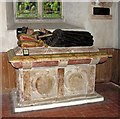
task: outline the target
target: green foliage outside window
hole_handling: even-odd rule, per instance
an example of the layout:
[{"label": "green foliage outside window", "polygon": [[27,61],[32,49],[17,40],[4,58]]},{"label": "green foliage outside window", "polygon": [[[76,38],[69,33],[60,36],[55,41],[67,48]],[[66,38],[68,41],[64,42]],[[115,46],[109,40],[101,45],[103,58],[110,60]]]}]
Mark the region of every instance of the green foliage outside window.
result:
[{"label": "green foliage outside window", "polygon": [[38,18],[38,3],[36,2],[29,2],[29,0],[25,0],[25,2],[17,2],[16,5],[16,18]]},{"label": "green foliage outside window", "polygon": [[[24,2],[20,2],[20,0],[17,2],[16,3],[16,18],[20,19],[24,18],[22,19],[26,19],[29,18],[27,19],[36,18],[40,18],[40,16],[38,12],[38,2],[30,2],[30,0],[25,0]],[[61,18],[62,16],[62,3],[58,1],[60,0],[51,0],[53,1],[49,0],[43,0],[42,3],[42,13],[41,18],[50,18],[48,19],[55,18]]]},{"label": "green foliage outside window", "polygon": [[46,0],[48,1],[44,0],[42,4],[42,17],[45,18],[61,18],[62,16],[62,3],[57,0],[54,0],[54,3],[53,0],[52,1],[50,0]]}]

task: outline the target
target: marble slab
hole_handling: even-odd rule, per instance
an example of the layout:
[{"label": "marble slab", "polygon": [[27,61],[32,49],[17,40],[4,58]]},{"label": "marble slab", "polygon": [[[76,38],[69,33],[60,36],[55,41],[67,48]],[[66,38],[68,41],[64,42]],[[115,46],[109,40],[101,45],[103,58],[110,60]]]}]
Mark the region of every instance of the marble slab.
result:
[{"label": "marble slab", "polygon": [[[29,55],[33,55],[48,54],[54,54],[69,53],[77,53],[92,52],[99,52],[99,49],[93,46],[86,46],[82,47],[50,47],[46,48],[42,47],[26,48],[24,48],[29,50]],[[17,47],[13,49],[15,50],[14,51],[16,55],[23,55],[23,49],[21,47]]]}]

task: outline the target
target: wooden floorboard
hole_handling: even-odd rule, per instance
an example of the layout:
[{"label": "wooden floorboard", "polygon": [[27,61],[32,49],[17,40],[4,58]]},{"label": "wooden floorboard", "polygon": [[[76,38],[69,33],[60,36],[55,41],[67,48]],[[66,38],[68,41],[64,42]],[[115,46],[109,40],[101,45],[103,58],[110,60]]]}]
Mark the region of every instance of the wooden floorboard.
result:
[{"label": "wooden floorboard", "polygon": [[96,91],[100,94],[105,97],[105,101],[101,102],[94,103],[90,104],[87,104],[75,106],[66,107],[51,109],[48,110],[34,111],[29,112],[15,113],[12,111],[12,103],[10,99],[10,95],[8,94],[6,94],[2,95],[2,115],[3,119],[7,117],[13,119],[14,117],[25,118],[30,117],[32,119],[35,117],[41,118],[46,117],[106,117],[104,118],[111,117],[120,117],[120,113],[119,115],[120,109],[120,98],[119,100],[120,94],[120,87],[118,87],[114,85],[110,82],[111,83],[100,83],[96,84]]}]

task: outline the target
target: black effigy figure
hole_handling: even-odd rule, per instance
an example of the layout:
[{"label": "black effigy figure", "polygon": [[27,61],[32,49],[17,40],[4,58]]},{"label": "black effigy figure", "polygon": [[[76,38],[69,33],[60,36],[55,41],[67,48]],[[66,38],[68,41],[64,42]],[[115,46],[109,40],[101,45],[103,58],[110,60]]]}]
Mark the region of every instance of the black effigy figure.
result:
[{"label": "black effigy figure", "polygon": [[47,45],[53,47],[65,47],[80,46],[92,46],[94,41],[93,42],[93,37],[89,32],[85,31],[66,31],[59,29],[55,29],[57,30],[53,31],[52,36],[47,38],[44,40]]},{"label": "black effigy figure", "polygon": [[49,31],[43,28],[41,29],[38,30],[40,31],[35,31],[32,29],[27,28],[29,27],[23,27],[21,28],[17,28],[17,35],[22,34],[26,34],[30,36],[28,37],[35,37],[37,41],[38,40],[41,40],[46,44],[49,46],[54,47],[70,47],[74,46],[72,47],[79,46],[92,46],[94,41],[93,42],[93,37],[89,32],[85,31],[67,31],[59,29],[57,29],[52,32]]}]

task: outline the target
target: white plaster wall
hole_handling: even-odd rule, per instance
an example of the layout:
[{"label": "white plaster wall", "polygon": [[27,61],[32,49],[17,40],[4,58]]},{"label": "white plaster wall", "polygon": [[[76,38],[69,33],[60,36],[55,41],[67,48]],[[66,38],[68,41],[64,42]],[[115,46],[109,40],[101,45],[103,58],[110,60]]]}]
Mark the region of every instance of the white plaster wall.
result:
[{"label": "white plaster wall", "polygon": [[6,3],[4,2],[0,2],[0,25],[1,23],[0,27],[1,25],[0,32],[0,39],[1,43],[0,52],[5,52],[12,48],[16,47],[17,45],[16,31],[14,30],[7,30],[7,26],[6,11]]},{"label": "white plaster wall", "polygon": [[85,2],[65,2],[64,5],[64,13],[65,21],[74,25],[79,26],[82,28],[85,28],[85,26],[88,16],[88,11],[89,3]]},{"label": "white plaster wall", "polygon": [[[113,30],[114,33],[114,35],[113,40],[114,38],[113,43],[113,47],[115,48],[119,48],[119,43],[118,39],[119,41],[118,34],[119,34],[118,29],[118,21],[119,23],[118,16],[118,3],[115,3],[114,6],[115,11],[114,9],[112,14],[113,14],[114,21],[113,19],[113,26],[114,32]],[[117,11],[117,12],[116,13],[116,11]]]},{"label": "white plaster wall", "polygon": [[[64,15],[65,21],[71,24],[78,26],[82,28],[84,28],[90,32],[91,32],[94,37],[95,42],[94,43],[95,46],[102,47],[108,47],[117,48],[118,40],[117,25],[118,27],[117,20],[117,3],[114,3],[112,7],[112,11],[113,15],[112,20],[95,20],[91,19],[90,14],[90,3],[86,3],[78,2],[79,3],[73,2],[69,2],[71,3],[66,2],[65,4],[64,2]],[[17,45],[16,30],[7,30],[6,10],[6,3],[4,2],[5,3],[0,3],[0,22],[1,26],[0,33],[0,41],[2,41],[1,45],[3,46],[1,47],[0,48],[0,52],[5,52],[12,48],[16,47]]]}]

